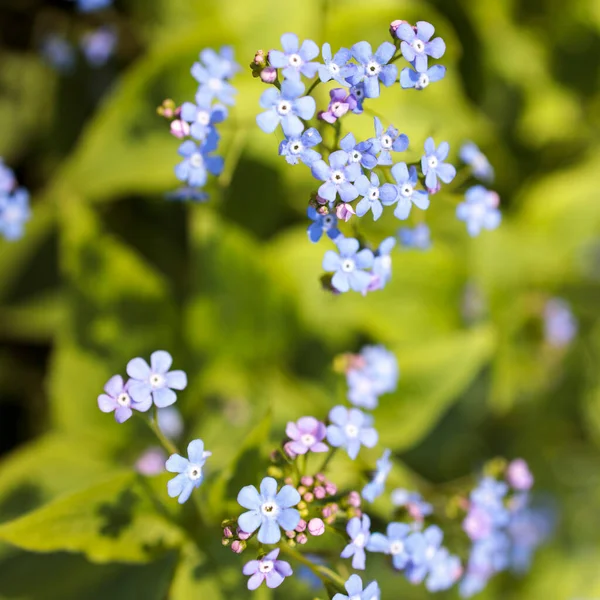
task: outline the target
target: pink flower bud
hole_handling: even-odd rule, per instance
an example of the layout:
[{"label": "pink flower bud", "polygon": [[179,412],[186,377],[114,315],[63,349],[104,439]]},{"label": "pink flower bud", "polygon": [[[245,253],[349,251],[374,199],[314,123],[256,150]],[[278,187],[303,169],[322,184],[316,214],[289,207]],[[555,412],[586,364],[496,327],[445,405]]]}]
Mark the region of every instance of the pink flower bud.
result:
[{"label": "pink flower bud", "polygon": [[346,222],[349,221],[352,216],[355,215],[355,211],[351,204],[345,203],[341,203],[336,209],[336,214],[338,218]]},{"label": "pink flower bud", "polygon": [[319,473],[316,475],[316,479],[320,482],[325,482],[326,480],[326,478],[324,474],[323,473]]},{"label": "pink flower bud", "polygon": [[247,540],[252,535],[249,533],[247,533],[238,528],[237,533],[238,538],[241,540]]},{"label": "pink flower bud", "polygon": [[287,531],[285,533],[288,538],[292,539],[295,537],[296,533],[295,531],[291,530]]},{"label": "pink flower bud", "polygon": [[322,535],[325,531],[325,526],[323,521],[319,518],[314,518],[309,521],[308,526],[309,533],[314,536],[318,536]]},{"label": "pink flower bud", "polygon": [[486,200],[488,205],[493,208],[497,208],[499,206],[500,202],[500,197],[497,192],[493,191],[488,191],[487,195],[486,196]]},{"label": "pink flower bud", "polygon": [[508,482],[515,490],[524,491],[529,490],[533,484],[533,477],[525,460],[521,459],[515,459],[507,466],[506,477]]},{"label": "pink flower bud", "polygon": [[313,485],[314,481],[312,477],[308,476],[303,476],[301,479],[302,486],[303,485],[309,487],[310,487]]},{"label": "pink flower bud", "polygon": [[291,477],[288,477],[284,479],[284,483],[288,485],[293,485],[293,481]]},{"label": "pink flower bud", "polygon": [[223,534],[225,538],[231,538],[233,537],[233,533],[230,527],[225,527],[223,531]]},{"label": "pink flower bud", "polygon": [[273,67],[265,67],[260,74],[260,80],[267,84],[272,84],[276,81],[277,77],[277,70]]},{"label": "pink flower bud", "polygon": [[389,27],[389,29],[390,33],[393,38],[396,38],[396,33],[397,29],[403,24],[408,22],[404,20],[395,20],[393,21],[392,21]]},{"label": "pink flower bud", "polygon": [[[289,457],[293,459],[297,456],[295,452],[291,449],[291,446],[290,446],[292,442],[287,442],[284,446],[284,450]],[[287,478],[290,479],[290,485],[291,483],[291,478]],[[287,484],[287,480],[286,478],[286,482]]]},{"label": "pink flower bud", "polygon": [[307,492],[307,491],[306,487],[303,486],[299,486],[297,489],[298,493],[301,495],[302,495]]},{"label": "pink flower bud", "polygon": [[361,503],[361,498],[360,494],[356,491],[351,491],[348,496],[348,501],[349,505],[356,508],[360,507]]},{"label": "pink flower bud", "polygon": [[302,533],[297,536],[296,541],[299,544],[306,544],[306,543],[308,540],[307,536],[303,533]]},{"label": "pink flower bud", "polygon": [[330,505],[326,505],[322,510],[322,516],[326,518],[331,516],[332,514],[332,510]]},{"label": "pink flower bud", "polygon": [[234,540],[231,545],[231,549],[234,553],[239,554],[240,554],[244,551],[246,547],[246,543],[242,541],[238,540]]},{"label": "pink flower bud", "polygon": [[326,494],[326,492],[325,488],[321,486],[318,486],[314,488],[314,495],[317,499],[321,499],[325,498]]},{"label": "pink flower bud", "polygon": [[189,135],[190,131],[190,125],[186,122],[178,119],[171,122],[170,129],[171,134],[177,138],[181,139]]},{"label": "pink flower bud", "polygon": [[301,519],[295,529],[298,532],[302,532],[306,529],[307,525],[306,521],[303,519]]},{"label": "pink flower bud", "polygon": [[314,499],[314,494],[310,492],[308,492],[303,495],[303,500],[307,502],[308,503],[312,502]]},{"label": "pink flower bud", "polygon": [[330,482],[328,482],[325,487],[326,491],[328,495],[335,495],[337,492],[337,486],[334,484]]}]

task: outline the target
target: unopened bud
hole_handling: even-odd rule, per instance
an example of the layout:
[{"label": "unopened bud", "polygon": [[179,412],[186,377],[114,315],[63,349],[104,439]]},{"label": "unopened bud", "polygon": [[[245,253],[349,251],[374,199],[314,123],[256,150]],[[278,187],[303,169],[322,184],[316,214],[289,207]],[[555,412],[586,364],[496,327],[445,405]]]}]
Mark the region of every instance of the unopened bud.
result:
[{"label": "unopened bud", "polygon": [[301,479],[302,486],[303,485],[309,487],[313,486],[314,480],[311,476],[303,476]]},{"label": "unopened bud", "polygon": [[299,544],[306,544],[306,543],[308,540],[307,536],[303,533],[300,533],[296,538],[296,542]]},{"label": "unopened bud", "polygon": [[326,494],[326,489],[322,486],[318,486],[314,488],[314,495],[317,499],[321,499],[325,498]]},{"label": "unopened bud", "polygon": [[282,471],[279,467],[272,465],[270,466],[269,466],[267,470],[267,474],[272,477],[278,479],[283,475]]},{"label": "unopened bud", "polygon": [[240,554],[244,551],[246,547],[246,541],[234,540],[231,545],[231,549],[234,553],[239,554]]},{"label": "unopened bud", "polygon": [[291,477],[288,477],[284,479],[284,483],[288,485],[293,485],[293,481]]},{"label": "unopened bud", "polygon": [[297,509],[299,510],[303,510],[307,508],[307,506],[306,502],[302,501],[297,504]]},{"label": "unopened bud", "polygon": [[347,203],[343,203],[338,205],[336,209],[337,218],[346,222],[349,221],[352,216],[356,214],[354,209],[351,204]]},{"label": "unopened bud", "polygon": [[302,519],[301,519],[295,529],[298,532],[302,532],[306,529],[307,525],[306,521]]},{"label": "unopened bud", "polygon": [[165,99],[161,105],[157,109],[157,114],[166,118],[171,118],[175,115],[176,105],[174,101],[170,99]]},{"label": "unopened bud", "polygon": [[190,125],[186,122],[182,120],[176,119],[171,122],[170,129],[171,134],[179,139],[182,139],[190,134]]},{"label": "unopened bud", "polygon": [[273,84],[277,79],[277,70],[273,67],[265,67],[260,73],[260,78],[264,83],[269,84]]},{"label": "unopened bud", "polygon": [[299,486],[297,489],[298,493],[301,495],[305,494],[307,490],[306,487],[302,486]]},{"label": "unopened bud", "polygon": [[318,536],[322,535],[325,531],[325,525],[323,521],[319,518],[314,518],[309,521],[308,526],[308,530],[310,534],[314,536]]},{"label": "unopened bud", "polygon": [[260,48],[255,54],[254,56],[253,63],[259,66],[265,66],[266,64],[266,60],[264,51]]},{"label": "unopened bud", "polygon": [[303,499],[308,503],[311,503],[314,499],[314,494],[310,492],[307,492],[307,493],[303,495]]},{"label": "unopened bud", "polygon": [[222,545],[226,547],[227,546],[230,544],[231,540],[226,538],[227,537],[223,537],[222,540]]},{"label": "unopened bud", "polygon": [[337,487],[334,483],[328,482],[325,487],[325,489],[328,495],[335,495],[337,492]]},{"label": "unopened bud", "polygon": [[348,496],[348,504],[353,507],[357,508],[360,507],[361,503],[361,498],[360,494],[356,491],[351,491]]},{"label": "unopened bud", "polygon": [[323,473],[319,473],[314,477],[320,482],[325,482],[326,480],[326,478],[324,474]]},{"label": "unopened bud", "polygon": [[296,536],[296,532],[292,530],[287,530],[289,531],[285,531],[285,535],[289,538],[292,539]]},{"label": "unopened bud", "polygon": [[225,538],[231,538],[233,537],[233,533],[232,529],[228,526],[226,526],[223,530],[223,534]]}]

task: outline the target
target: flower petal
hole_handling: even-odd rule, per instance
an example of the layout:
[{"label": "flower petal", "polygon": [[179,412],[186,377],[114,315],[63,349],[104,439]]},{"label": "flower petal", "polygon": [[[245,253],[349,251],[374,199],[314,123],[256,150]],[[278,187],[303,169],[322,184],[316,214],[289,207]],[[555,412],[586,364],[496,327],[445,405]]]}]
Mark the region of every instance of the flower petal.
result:
[{"label": "flower petal", "polygon": [[114,398],[105,394],[101,394],[97,399],[99,408],[103,413],[108,413],[113,411],[119,406]]},{"label": "flower petal", "polygon": [[267,519],[263,521],[257,536],[258,541],[264,544],[275,544],[280,541],[281,536],[281,532],[279,526],[275,520],[271,519]]},{"label": "flower petal", "polygon": [[271,500],[275,498],[277,493],[277,481],[272,477],[266,477],[261,481],[260,488],[260,493],[263,500]]},{"label": "flower petal", "polygon": [[[293,486],[289,485],[284,485],[275,497],[275,501],[280,508],[287,509],[291,507],[295,506],[300,502],[301,498],[299,493]],[[292,530],[295,526],[291,528]]]},{"label": "flower petal", "polygon": [[171,389],[182,390],[186,388],[187,384],[187,376],[185,372],[180,370],[174,370],[176,371],[171,371],[166,374],[166,386]]},{"label": "flower petal", "polygon": [[257,510],[261,507],[262,502],[261,498],[255,486],[249,485],[242,488],[238,494],[237,501],[242,507],[253,510]]},{"label": "flower petal", "polygon": [[284,530],[289,531],[294,530],[300,521],[300,515],[299,511],[293,508],[286,508],[280,512],[277,518],[277,522]]},{"label": "flower petal", "polygon": [[145,380],[149,378],[150,374],[150,368],[146,361],[139,357],[131,360],[129,362],[126,369],[129,376],[136,380]]},{"label": "flower petal", "polygon": [[111,377],[104,387],[104,391],[110,396],[114,398],[118,396],[123,391],[124,385],[123,379],[120,375],[116,375]]},{"label": "flower petal", "polygon": [[152,395],[154,403],[157,407],[162,408],[169,406],[175,403],[177,398],[176,394],[170,389],[165,387],[153,390]]},{"label": "flower petal", "polygon": [[115,411],[115,419],[118,423],[122,423],[129,419],[133,415],[131,408],[119,406]]},{"label": "flower petal", "polygon": [[190,481],[185,474],[180,474],[168,481],[167,486],[168,493],[169,497],[173,498],[178,496],[182,493],[185,483]]},{"label": "flower petal", "polygon": [[[241,514],[238,518],[238,525],[241,530],[249,534],[253,533],[262,524],[262,519],[259,513],[255,510],[251,510]],[[239,501],[239,495],[238,497],[238,503]]]},{"label": "flower petal", "polygon": [[187,449],[189,460],[192,463],[200,465],[204,464],[205,460],[204,451],[204,443],[201,439],[197,439],[189,442]]},{"label": "flower petal", "polygon": [[173,454],[166,460],[165,467],[167,471],[175,473],[184,473],[187,469],[189,465],[189,461],[185,458],[178,454]]}]

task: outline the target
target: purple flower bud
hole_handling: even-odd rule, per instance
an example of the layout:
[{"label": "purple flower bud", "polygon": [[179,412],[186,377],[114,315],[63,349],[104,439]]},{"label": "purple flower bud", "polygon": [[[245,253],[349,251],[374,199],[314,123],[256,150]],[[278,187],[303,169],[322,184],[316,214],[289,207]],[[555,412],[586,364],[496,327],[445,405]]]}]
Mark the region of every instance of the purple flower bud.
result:
[{"label": "purple flower bud", "polygon": [[[317,194],[316,197],[317,204],[318,203],[322,205],[326,205],[328,202],[328,201]],[[322,212],[321,214],[323,214]]]},{"label": "purple flower bud", "polygon": [[230,527],[225,527],[223,531],[223,534],[225,538],[231,538],[233,537],[233,533]]},{"label": "purple flower bud", "polygon": [[396,20],[392,21],[389,27],[390,35],[391,33],[392,38],[396,39],[396,32],[399,27],[403,24],[408,22],[404,20]]},{"label": "purple flower bud", "polygon": [[298,544],[306,544],[306,543],[308,540],[307,536],[303,533],[302,533],[297,536],[296,540]]},{"label": "purple flower bud", "polygon": [[307,487],[311,487],[313,485],[314,481],[314,479],[310,476],[303,476],[301,479],[302,486],[303,485]]},{"label": "purple flower bud", "polygon": [[318,486],[314,488],[314,495],[317,499],[321,499],[325,498],[326,494],[326,489],[322,486]]},{"label": "purple flower bud", "polygon": [[303,519],[301,519],[295,529],[298,532],[302,532],[306,529],[307,525],[306,521]]},{"label": "purple flower bud", "polygon": [[288,538],[292,539],[296,536],[296,532],[292,530],[288,530],[290,531],[286,531],[285,533]]},{"label": "purple flower bud", "polygon": [[347,203],[341,203],[336,209],[336,214],[337,218],[346,222],[349,221],[352,216],[356,214],[354,209],[351,204]]},{"label": "purple flower bud", "polygon": [[140,456],[135,465],[136,470],[143,475],[150,476],[158,474],[163,472],[166,456],[161,448],[150,448]]},{"label": "purple flower bud", "polygon": [[260,80],[267,84],[272,84],[276,81],[277,77],[277,70],[273,67],[265,67],[260,74]]},{"label": "purple flower bud", "polygon": [[296,458],[297,454],[292,450],[291,446],[292,442],[288,442],[284,444],[284,450],[289,457],[293,459]]},{"label": "purple flower bud", "polygon": [[335,495],[337,492],[337,486],[333,483],[328,481],[325,487],[325,488],[328,495]]},{"label": "purple flower bud", "polygon": [[170,131],[172,135],[180,139],[182,139],[190,134],[190,125],[186,122],[182,120],[177,119],[172,121],[170,127]]},{"label": "purple flower bud", "polygon": [[238,538],[241,540],[247,540],[252,535],[249,533],[247,533],[238,528],[237,533]]},{"label": "purple flower bud", "polygon": [[351,491],[348,496],[348,501],[349,505],[356,508],[360,507],[361,503],[361,498],[360,494],[356,491]]},{"label": "purple flower bud", "polygon": [[307,492],[307,493],[303,495],[303,499],[308,503],[311,503],[314,499],[314,494],[310,492]]},{"label": "purple flower bud", "polygon": [[314,518],[309,521],[308,526],[309,533],[314,536],[318,536],[322,535],[325,531],[325,525],[323,521],[319,518]]},{"label": "purple flower bud", "polygon": [[260,65],[265,65],[266,63],[264,52],[263,50],[258,50],[255,54],[253,61],[255,64]]},{"label": "purple flower bud", "polygon": [[322,516],[326,518],[331,517],[333,512],[331,507],[330,505],[326,505],[322,510]]},{"label": "purple flower bud", "polygon": [[508,465],[506,475],[507,481],[515,490],[524,491],[529,490],[533,484],[533,477],[529,469],[526,461],[522,459],[515,459]]},{"label": "purple flower bud", "polygon": [[233,541],[231,545],[231,549],[234,553],[239,554],[240,554],[244,551],[246,547],[246,543],[244,541],[236,540],[234,541]]}]

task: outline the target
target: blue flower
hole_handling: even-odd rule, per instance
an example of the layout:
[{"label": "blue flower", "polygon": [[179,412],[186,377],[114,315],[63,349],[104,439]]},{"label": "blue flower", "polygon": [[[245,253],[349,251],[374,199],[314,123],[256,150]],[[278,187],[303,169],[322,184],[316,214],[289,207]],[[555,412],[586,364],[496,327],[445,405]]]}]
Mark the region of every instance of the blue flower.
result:
[{"label": "blue flower", "polygon": [[112,0],[75,0],[77,3],[77,8],[82,12],[91,12],[105,8],[109,7],[112,3]]},{"label": "blue flower", "polygon": [[370,519],[367,514],[363,514],[362,518],[354,517],[349,520],[347,524],[346,530],[351,540],[345,547],[340,555],[341,558],[347,558],[352,557],[352,569],[365,570],[366,555],[365,550],[368,544],[370,536]]},{"label": "blue flower", "polygon": [[411,556],[406,543],[407,538],[412,531],[411,526],[405,523],[392,522],[387,526],[386,535],[379,533],[373,533],[371,536],[367,546],[367,551],[382,553],[392,556],[392,564],[395,569],[400,570],[405,568]]},{"label": "blue flower", "polygon": [[391,172],[396,182],[396,185],[387,183],[382,186],[382,191],[386,196],[383,203],[387,206],[398,202],[393,214],[399,219],[404,220],[408,218],[413,204],[422,210],[426,210],[430,205],[428,194],[423,191],[414,189],[418,182],[418,177],[416,169],[413,165],[408,169],[406,163],[402,162],[396,164],[392,167]]},{"label": "blue flower", "polygon": [[359,243],[357,239],[338,236],[336,242],[339,254],[330,250],[325,253],[322,266],[325,271],[334,273],[332,280],[333,287],[340,292],[346,292],[350,289],[360,292],[365,291],[371,280],[371,276],[366,270],[372,267],[374,259],[373,253],[368,249],[359,250]]},{"label": "blue flower", "polygon": [[180,437],[184,430],[184,424],[182,416],[178,409],[174,406],[171,406],[157,410],[157,423],[160,430],[167,438],[176,439]]},{"label": "blue flower", "polygon": [[173,191],[165,194],[166,199],[176,201],[183,201],[188,200],[196,202],[204,202],[208,200],[209,196],[202,189],[189,186],[183,186]]},{"label": "blue flower", "polygon": [[349,155],[345,152],[341,150],[330,154],[329,159],[329,165],[323,160],[318,160],[311,165],[311,171],[313,176],[317,179],[325,182],[319,187],[318,194],[320,197],[330,202],[334,202],[338,193],[343,202],[350,202],[358,197],[358,191],[352,183],[358,178],[361,173],[360,163],[349,163]]},{"label": "blue flower", "polygon": [[[382,346],[365,346],[357,358],[356,363],[361,366],[349,369],[346,374],[348,387],[348,399],[352,404],[369,409],[377,408],[378,396],[395,391],[399,376],[399,370],[395,355],[387,350]],[[386,239],[382,244],[388,246]]]},{"label": "blue flower", "polygon": [[[356,114],[361,114],[363,111],[363,103],[366,96],[365,93],[365,85],[363,81],[357,84],[350,87],[350,94],[355,98],[356,102],[356,107],[352,110]],[[349,79],[352,80],[351,76]]]},{"label": "blue flower", "polygon": [[434,65],[424,72],[415,71],[407,67],[402,70],[400,76],[400,86],[404,89],[414,88],[418,90],[422,90],[429,86],[430,83],[434,83],[444,78],[446,71],[446,67],[439,65]]},{"label": "blue flower", "polygon": [[281,85],[281,91],[275,88],[269,88],[261,95],[260,102],[261,107],[269,110],[256,116],[257,125],[266,133],[273,133],[280,123],[286,136],[299,136],[305,127],[300,119],[308,120],[312,118],[316,109],[315,99],[310,96],[301,97],[305,90],[305,86],[300,81],[286,80]]},{"label": "blue flower", "polygon": [[311,128],[298,135],[286,137],[280,144],[279,149],[279,155],[284,156],[287,162],[293,166],[301,162],[309,166],[315,161],[320,159],[321,155],[311,148],[319,144],[323,140],[320,134],[316,128]]},{"label": "blue flower", "polygon": [[238,525],[242,531],[250,534],[259,529],[257,537],[258,541],[264,544],[274,544],[280,541],[281,536],[280,527],[287,531],[293,531],[300,521],[300,512],[292,507],[299,503],[301,499],[300,495],[296,489],[289,485],[284,485],[278,493],[277,488],[277,481],[271,477],[265,477],[260,484],[260,495],[254,485],[244,486],[238,494],[237,501],[243,507],[249,510],[238,517]]},{"label": "blue flower", "polygon": [[389,449],[384,451],[384,453],[381,458],[377,460],[377,468],[372,480],[364,486],[362,493],[362,497],[366,500],[372,503],[375,499],[383,494],[385,487],[385,483],[390,472],[391,472],[392,464],[390,460],[391,452]]},{"label": "blue flower", "polygon": [[340,148],[348,154],[348,163],[358,163],[368,169],[373,169],[377,163],[377,159],[372,149],[372,144],[367,141],[361,142],[357,144],[353,134],[349,132],[340,142]]},{"label": "blue flower", "polygon": [[373,384],[373,380],[362,370],[353,369],[347,373],[348,395],[348,400],[355,406],[370,410],[376,408],[378,404],[378,395]]},{"label": "blue flower", "polygon": [[494,170],[486,156],[483,154],[475,143],[469,141],[463,144],[459,152],[460,159],[466,164],[470,166],[473,174],[477,178],[482,180],[491,182],[494,178]]},{"label": "blue flower", "polygon": [[192,187],[201,187],[205,185],[209,173],[214,175],[218,175],[222,172],[223,166],[223,158],[218,156],[208,156],[217,146],[217,136],[214,131],[201,145],[189,140],[184,141],[179,148],[178,153],[185,159],[175,167],[175,174],[178,179]]},{"label": "blue flower", "polygon": [[6,166],[2,158],[0,156],[0,195],[6,194],[12,191],[16,185],[16,179],[13,171],[10,167]]},{"label": "blue flower", "polygon": [[14,192],[7,194],[0,193],[0,233],[9,241],[17,240],[23,236],[24,228],[25,223],[31,218],[31,212],[29,206],[29,192],[24,188],[17,188]]},{"label": "blue flower", "polygon": [[356,574],[352,574],[344,585],[348,595],[337,593],[334,595],[332,600],[380,600],[380,590],[376,581],[369,583],[366,588],[363,589],[362,579]]},{"label": "blue flower", "polygon": [[243,574],[250,577],[247,583],[248,590],[256,590],[265,580],[268,588],[274,589],[283,583],[284,579],[293,574],[292,568],[288,562],[277,559],[281,549],[276,548],[258,560],[252,560],[245,564],[242,570]]},{"label": "blue flower", "polygon": [[318,213],[314,207],[309,206],[307,210],[307,215],[313,222],[307,229],[309,239],[314,243],[318,242],[321,238],[323,233],[326,232],[328,237],[333,240],[334,240],[341,234],[337,226],[338,220],[336,216],[330,213],[325,215]]},{"label": "blue flower", "polygon": [[423,21],[418,21],[415,29],[408,23],[401,24],[396,30],[396,35],[398,39],[402,40],[401,49],[404,58],[409,62],[413,64],[418,72],[423,72],[427,70],[428,60],[428,56],[437,59],[441,58],[445,52],[446,47],[442,38],[438,37],[432,40],[431,39],[435,31],[434,27],[430,23]]},{"label": "blue flower", "polygon": [[157,408],[163,408],[172,404],[176,401],[176,393],[172,390],[183,390],[187,385],[187,377],[184,371],[179,370],[169,371],[172,363],[172,357],[168,352],[160,350],[152,353],[150,367],[143,358],[134,358],[127,364],[127,372],[132,380],[129,384],[129,393],[135,402],[146,403],[151,396]]},{"label": "blue flower", "polygon": [[218,72],[223,79],[231,79],[235,74],[241,70],[240,65],[235,62],[234,51],[231,46],[221,46],[219,53],[211,48],[207,48],[201,51],[200,56],[201,60],[207,68],[216,73]]},{"label": "blue flower", "polygon": [[348,86],[346,79],[353,74],[355,67],[348,63],[352,55],[351,51],[345,48],[341,48],[332,59],[332,53],[330,43],[324,43],[322,49],[322,56],[325,63],[318,66],[318,73],[321,82],[326,82],[332,79],[344,86]]},{"label": "blue flower", "polygon": [[424,222],[412,228],[401,228],[398,232],[398,236],[401,246],[408,248],[413,248],[422,250],[426,250],[430,248],[431,244],[429,227]]},{"label": "blue flower", "polygon": [[433,508],[431,504],[423,500],[422,496],[417,492],[412,492],[399,488],[392,491],[391,495],[392,505],[399,507],[405,507],[411,517],[418,521],[422,521],[424,517],[432,514]]},{"label": "blue flower", "polygon": [[431,592],[436,592],[446,590],[453,586],[462,574],[462,567],[458,557],[450,554],[446,548],[440,548],[429,565],[429,574],[426,581],[426,588]]},{"label": "blue flower", "polygon": [[290,33],[282,34],[281,43],[284,51],[272,50],[269,53],[269,59],[270,65],[281,70],[286,79],[300,80],[300,73],[308,78],[314,77],[319,66],[318,62],[309,62],[319,55],[319,47],[313,40],[305,40],[300,47],[297,35]]},{"label": "blue flower", "polygon": [[356,204],[356,212],[357,216],[362,217],[371,209],[374,220],[378,220],[384,210],[380,198],[381,191],[379,178],[376,173],[370,173],[370,179],[364,175],[360,175],[355,182],[355,186],[359,194],[363,198]]},{"label": "blue flower", "polygon": [[374,116],[374,121],[376,137],[368,140],[372,145],[371,151],[375,154],[379,154],[377,165],[392,165],[391,150],[398,152],[404,151],[408,148],[409,140],[405,134],[400,134],[398,130],[390,125],[385,132],[379,118]]},{"label": "blue flower", "polygon": [[167,460],[165,466],[167,470],[172,473],[177,473],[179,474],[167,483],[168,494],[171,498],[178,497],[178,501],[181,505],[186,502],[190,496],[194,488],[198,488],[201,484],[203,480],[203,468],[206,460],[212,453],[204,450],[204,442],[200,439],[196,439],[189,443],[187,449],[189,460],[177,454],[171,455]]},{"label": "blue flower", "polygon": [[377,432],[372,426],[372,417],[355,408],[348,409],[343,406],[336,406],[329,412],[329,420],[332,424],[327,427],[327,438],[332,447],[344,447],[350,458],[354,460],[358,454],[361,445],[371,448],[377,444],[378,438]]},{"label": "blue flower", "polygon": [[60,73],[65,74],[71,72],[75,66],[76,58],[75,49],[71,43],[59,35],[55,34],[50,34],[44,38],[41,44],[41,54],[46,62]]},{"label": "blue flower", "polygon": [[433,138],[429,137],[424,144],[425,154],[421,159],[421,165],[422,171],[425,176],[426,187],[431,191],[439,190],[438,177],[446,184],[450,183],[454,178],[456,174],[456,170],[453,165],[444,162],[448,155],[449,151],[449,144],[446,142],[441,142],[436,150]]},{"label": "blue flower", "polygon": [[85,34],[81,39],[80,44],[83,52],[89,64],[93,67],[100,67],[106,64],[113,54],[115,50],[118,40],[116,32],[112,27],[101,27],[91,32]]},{"label": "blue flower", "polygon": [[191,124],[190,133],[196,140],[205,140],[208,136],[214,132],[214,125],[223,122],[227,117],[227,109],[222,105],[217,104],[213,105],[211,100],[206,96],[201,94],[197,94],[196,99],[196,103],[186,102],[181,106],[180,119]]},{"label": "blue flower", "polygon": [[191,69],[191,74],[199,83],[196,99],[200,96],[204,96],[209,102],[216,98],[221,102],[228,105],[233,105],[235,102],[236,89],[226,80],[231,74],[232,65],[230,60],[222,58],[210,49],[206,49],[200,54],[201,62],[194,63]]},{"label": "blue flower", "polygon": [[108,381],[104,387],[104,393],[98,396],[98,405],[101,411],[106,413],[111,412],[115,412],[115,419],[118,423],[122,423],[129,419],[132,415],[132,408],[141,412],[146,412],[151,407],[152,403],[150,396],[144,402],[137,402],[133,400],[128,392],[129,382],[124,382],[123,378],[119,375],[115,375]]},{"label": "blue flower", "polygon": [[482,229],[491,230],[496,229],[499,225],[501,221],[501,214],[498,208],[499,201],[499,197],[496,192],[490,191],[480,185],[469,188],[465,194],[465,201],[459,204],[456,209],[456,214],[458,219],[465,222],[467,226],[467,230],[470,236],[478,236]]},{"label": "blue flower", "polygon": [[373,291],[379,289],[383,289],[388,282],[390,281],[392,273],[392,260],[390,254],[392,250],[396,245],[396,241],[394,237],[389,237],[381,242],[376,255],[372,271],[375,277],[370,286],[369,291]]},{"label": "blue flower", "polygon": [[443,532],[437,525],[431,525],[422,532],[417,532],[410,535],[406,540],[407,548],[412,558],[406,568],[406,576],[409,581],[414,584],[421,583],[425,578],[435,557],[441,546],[443,539]]},{"label": "blue flower", "polygon": [[395,52],[395,46],[389,42],[383,42],[374,54],[370,44],[364,40],[353,45],[352,50],[352,54],[359,64],[351,78],[353,86],[363,82],[365,95],[368,98],[374,98],[379,97],[380,93],[379,80],[384,86],[389,87],[395,82],[397,74],[397,67],[393,64],[387,64],[391,59]]}]

